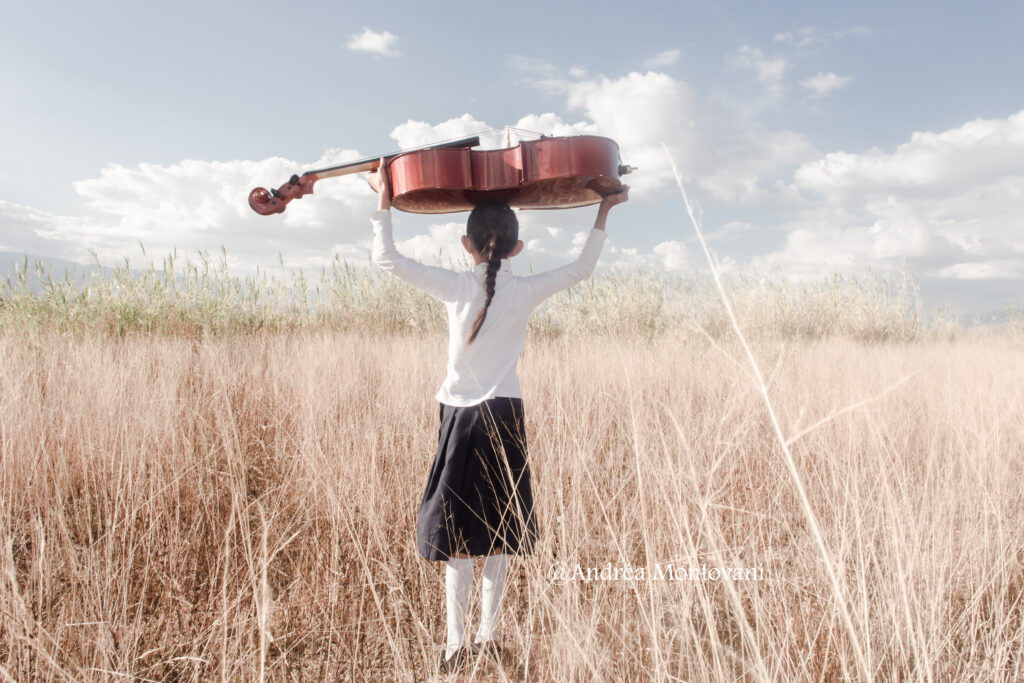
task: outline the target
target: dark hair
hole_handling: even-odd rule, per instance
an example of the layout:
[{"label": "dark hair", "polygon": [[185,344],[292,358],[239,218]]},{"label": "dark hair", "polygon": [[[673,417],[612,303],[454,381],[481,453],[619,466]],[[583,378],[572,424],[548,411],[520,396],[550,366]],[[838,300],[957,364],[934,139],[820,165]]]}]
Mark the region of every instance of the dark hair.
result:
[{"label": "dark hair", "polygon": [[487,311],[494,295],[496,275],[502,259],[510,253],[518,241],[518,221],[515,213],[507,203],[495,202],[477,204],[471,212],[467,222],[467,233],[476,249],[487,262],[485,285],[485,300],[473,323],[466,344],[471,344],[475,339],[486,317]]}]

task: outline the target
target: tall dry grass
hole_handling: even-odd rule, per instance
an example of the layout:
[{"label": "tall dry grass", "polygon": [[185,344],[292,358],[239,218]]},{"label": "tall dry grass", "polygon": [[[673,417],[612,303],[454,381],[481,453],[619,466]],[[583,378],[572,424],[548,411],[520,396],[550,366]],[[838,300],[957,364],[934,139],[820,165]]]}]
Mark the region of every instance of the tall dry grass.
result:
[{"label": "tall dry grass", "polygon": [[[127,259],[107,275],[93,274],[82,283],[49,272],[43,263],[23,263],[0,284],[0,329],[105,332],[121,337],[142,332],[194,336],[308,329],[324,329],[371,334],[447,332],[445,309],[441,304],[378,269],[336,260],[314,281],[300,271],[260,272],[242,277],[229,272],[226,251],[217,258],[203,252],[198,261],[182,260],[172,254],[164,259],[159,270],[152,260],[137,273]],[[800,282],[766,274],[738,273],[723,281],[746,333],[759,338],[807,340],[842,338],[868,342],[905,341],[954,336],[961,332],[955,317],[943,309],[927,317],[916,282],[910,275],[880,275],[867,271],[854,275],[835,274],[820,281]],[[651,338],[666,334],[722,340],[733,338],[730,321],[712,278],[698,273],[668,275],[642,269],[614,269],[545,301],[530,321],[530,334],[541,338],[597,334]]]},{"label": "tall dry grass", "polygon": [[[875,342],[833,337],[780,343],[768,336],[753,343],[784,431],[792,436],[841,408],[875,397],[804,434],[791,447],[854,626],[847,630],[757,390],[744,373],[738,347],[722,338],[684,333],[650,334],[640,325],[632,333],[531,335],[520,366],[541,533],[536,555],[512,561],[503,620],[512,657],[503,670],[479,667],[475,677],[497,680],[838,680],[857,676],[856,644],[877,680],[1020,680],[1024,673],[1024,505],[1021,501],[1024,420],[1022,348],[1011,338]],[[0,676],[15,680],[422,680],[432,676],[444,632],[442,567],[417,558],[414,541],[415,511],[436,441],[438,406],[432,397],[443,376],[445,339],[435,332],[375,334],[329,326],[219,333],[119,334],[109,326],[14,325],[9,317],[0,342]],[[764,568],[762,581],[550,581],[555,562],[592,567],[719,566]]]},{"label": "tall dry grass", "polygon": [[[1022,675],[1021,350],[1018,317],[1001,337],[966,334],[947,315],[926,319],[913,281],[863,275],[802,284],[751,276],[726,279],[724,288],[768,378],[768,389],[790,451],[818,530],[813,529],[711,278],[619,270],[574,288],[536,311],[521,366],[542,539],[535,556],[514,562],[503,619],[513,657],[505,669],[474,672],[498,680],[830,680],[869,675],[884,680],[1012,680]],[[0,291],[0,678],[57,680],[422,679],[431,675],[443,635],[442,570],[414,553],[414,514],[436,439],[438,408],[433,396],[445,368],[444,310],[437,303],[381,273],[337,261],[315,284],[298,275],[236,276],[205,254],[198,264],[169,259],[134,278],[128,263],[80,287],[39,270],[43,290],[31,292],[27,262]],[[554,563],[580,568],[755,567],[761,581],[551,581]]]}]

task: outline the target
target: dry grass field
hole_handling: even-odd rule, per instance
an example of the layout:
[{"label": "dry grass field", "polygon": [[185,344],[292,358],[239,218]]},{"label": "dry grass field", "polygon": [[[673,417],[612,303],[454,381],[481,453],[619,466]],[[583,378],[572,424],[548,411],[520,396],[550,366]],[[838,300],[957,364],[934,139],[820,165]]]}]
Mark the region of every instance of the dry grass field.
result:
[{"label": "dry grass field", "polygon": [[[740,280],[732,290],[793,459],[790,468],[743,355],[705,283],[690,280],[669,286],[624,275],[579,287],[538,312],[520,366],[541,534],[537,554],[512,561],[502,624],[510,655],[502,668],[481,665],[463,677],[484,680],[1014,681],[1024,679],[1024,348],[1018,331],[986,336],[923,321],[911,292],[872,278],[803,286]],[[422,680],[432,678],[444,633],[443,566],[418,558],[414,541],[416,508],[437,438],[438,406],[433,397],[444,371],[443,309],[389,279],[337,270],[314,291],[331,304],[325,313],[303,293],[245,298],[226,275],[203,281],[201,268],[179,282],[98,283],[80,293],[54,281],[38,296],[11,282],[0,299],[0,676],[5,680]],[[553,581],[554,565],[573,569],[756,568],[755,581],[710,575],[659,579]]]}]

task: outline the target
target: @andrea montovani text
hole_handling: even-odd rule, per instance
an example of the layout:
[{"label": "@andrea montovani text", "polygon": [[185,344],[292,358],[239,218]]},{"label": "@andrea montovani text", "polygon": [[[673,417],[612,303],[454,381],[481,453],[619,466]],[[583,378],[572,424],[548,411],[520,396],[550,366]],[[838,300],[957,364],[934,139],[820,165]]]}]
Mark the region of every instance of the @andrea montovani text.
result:
[{"label": "@andrea montovani text", "polygon": [[689,566],[675,565],[671,563],[656,563],[650,566],[635,567],[630,565],[613,565],[609,562],[602,566],[587,566],[562,562],[557,562],[552,564],[549,570],[549,580],[556,585],[576,581],[582,582],[601,581],[760,581],[767,580],[767,573],[763,566],[747,567],[709,566],[705,565]]}]

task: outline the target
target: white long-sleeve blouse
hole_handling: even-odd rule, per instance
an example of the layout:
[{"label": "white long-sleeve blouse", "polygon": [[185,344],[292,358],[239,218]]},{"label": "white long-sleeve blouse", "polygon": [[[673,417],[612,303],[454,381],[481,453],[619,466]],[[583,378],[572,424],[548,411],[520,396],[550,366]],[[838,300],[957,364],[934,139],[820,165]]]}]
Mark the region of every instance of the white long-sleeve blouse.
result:
[{"label": "white long-sleeve blouse", "polygon": [[470,270],[460,272],[421,263],[398,252],[394,244],[390,211],[377,211],[370,215],[374,233],[372,259],[378,266],[445,303],[449,321],[449,354],[446,378],[436,395],[437,401],[454,406],[470,406],[495,397],[522,397],[517,371],[518,359],[525,343],[528,320],[533,310],[548,297],[590,277],[598,260],[606,235],[604,230],[592,229],[576,260],[564,266],[530,276],[517,276],[510,269],[510,259],[503,259],[495,280],[495,293],[482,326],[474,342],[467,346],[466,341],[473,322],[485,299],[484,285],[487,263],[480,263]]}]

